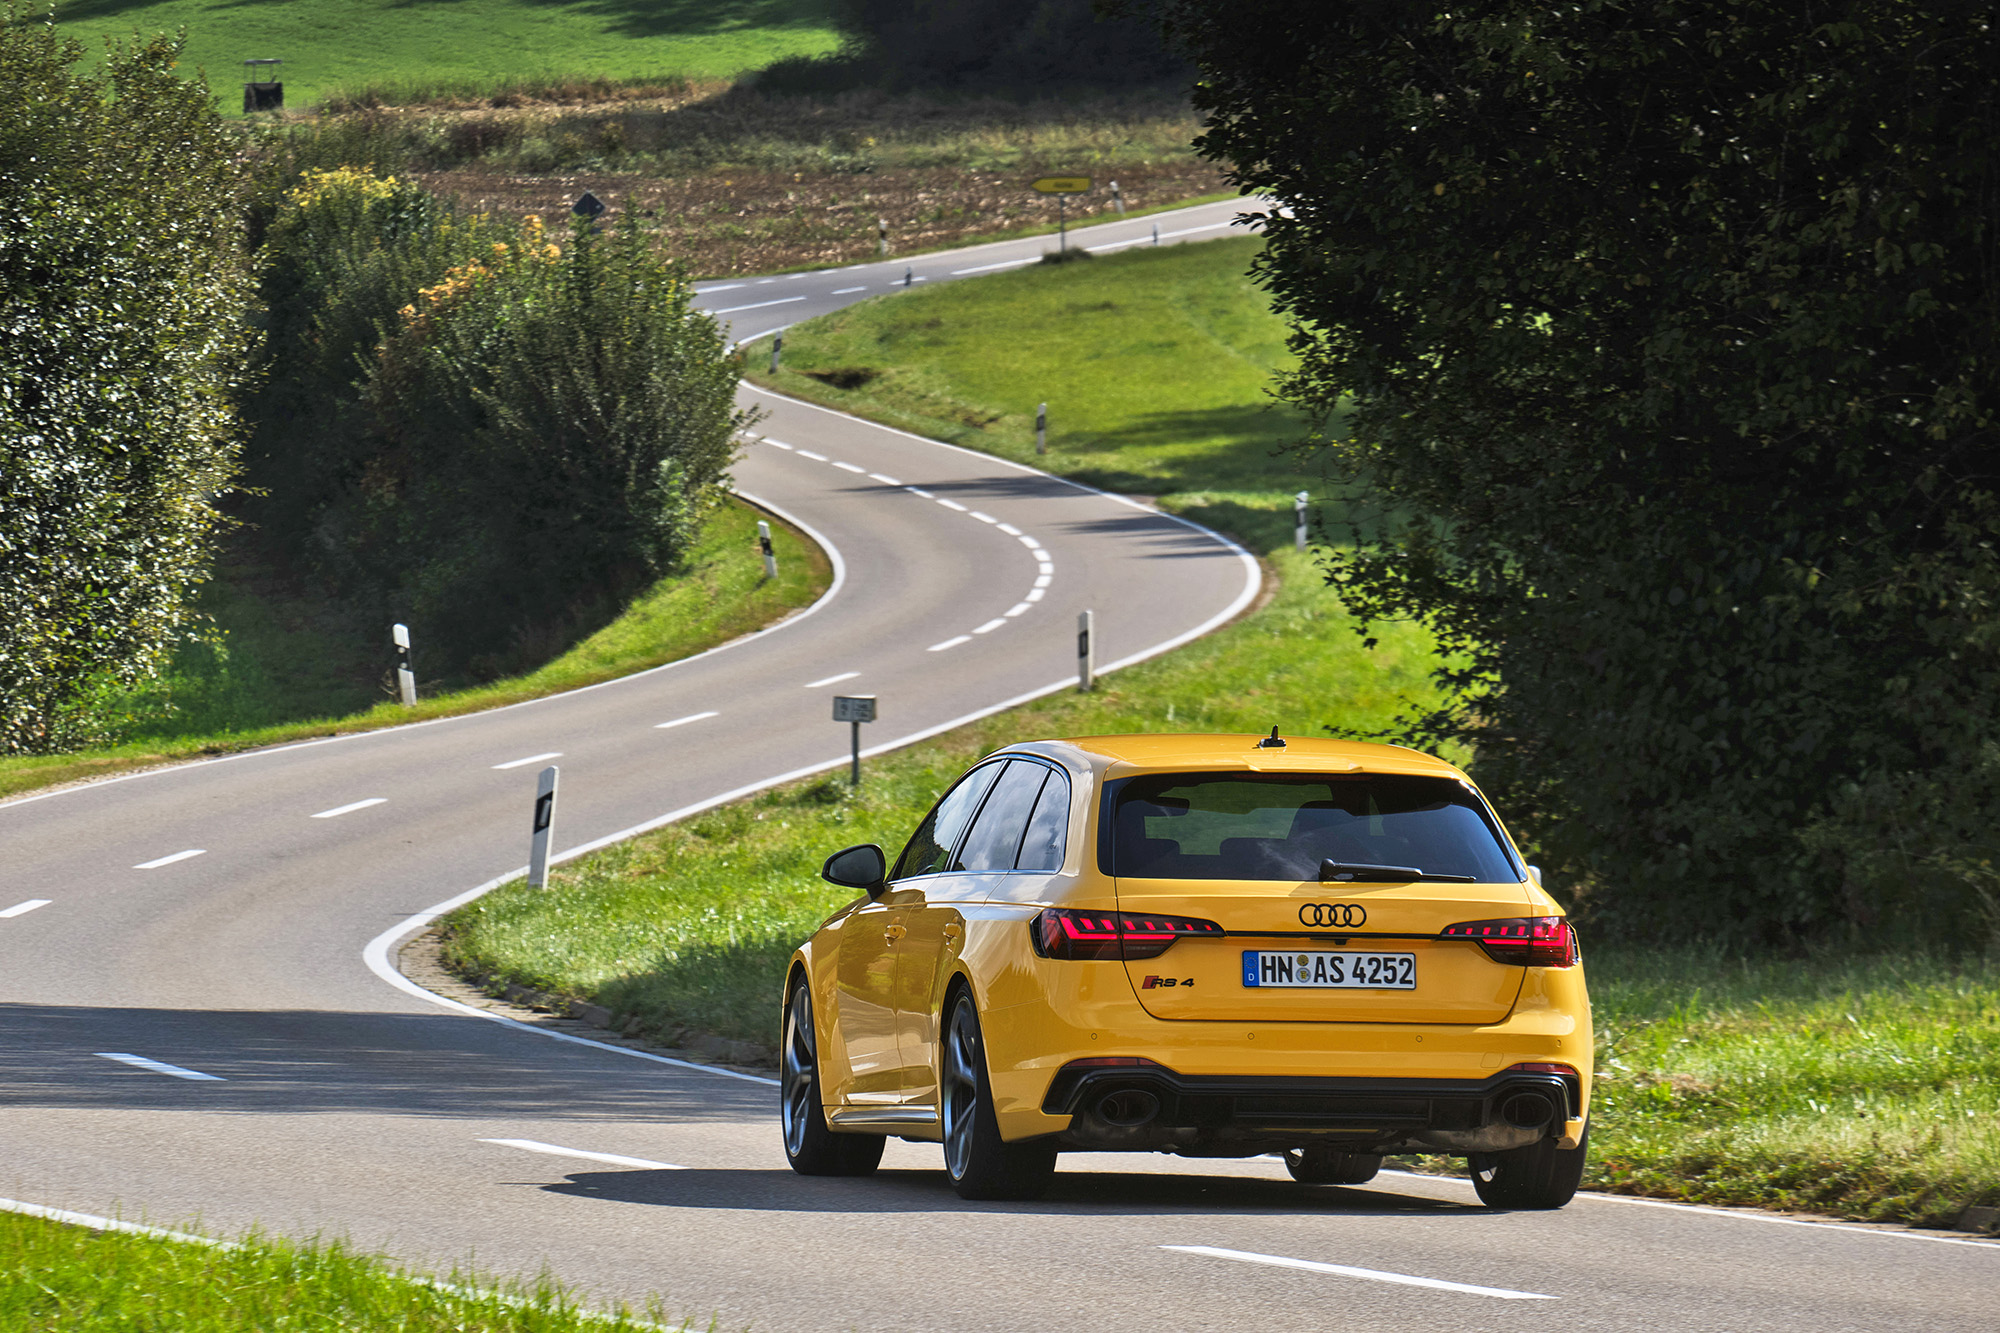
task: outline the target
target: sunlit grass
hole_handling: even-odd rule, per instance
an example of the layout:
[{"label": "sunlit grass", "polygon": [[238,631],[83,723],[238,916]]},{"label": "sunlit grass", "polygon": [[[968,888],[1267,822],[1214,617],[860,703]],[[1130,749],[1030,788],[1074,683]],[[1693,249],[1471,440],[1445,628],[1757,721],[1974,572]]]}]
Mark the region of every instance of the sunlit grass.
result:
[{"label": "sunlit grass", "polygon": [[[380,668],[360,676],[328,667],[354,661],[354,645],[332,637],[338,629],[310,616],[310,608],[226,587],[205,603],[223,634],[219,646],[191,644],[163,678],[104,706],[129,739],[114,747],[63,755],[0,757],[0,798],[59,782],[109,774],[162,762],[471,712],[572,689],[685,657],[762,626],[815,599],[830,583],[830,568],[817,547],[778,521],[772,523],[781,576],[766,583],[755,539],[756,511],[732,502],[712,516],[684,569],[636,599],[619,617],[529,673],[473,688],[434,693],[425,685],[413,710],[396,703],[386,626],[368,626]],[[422,645],[415,653],[421,678]]]},{"label": "sunlit grass", "polygon": [[336,1243],[302,1243],[258,1236],[221,1246],[117,1231],[101,1231],[0,1211],[0,1327],[15,1333],[264,1333],[279,1329],[394,1330],[402,1333],[614,1333],[658,1327],[656,1311],[644,1322],[624,1313],[598,1314],[582,1308],[574,1296],[552,1283],[499,1285],[460,1271],[440,1280],[414,1276]]}]

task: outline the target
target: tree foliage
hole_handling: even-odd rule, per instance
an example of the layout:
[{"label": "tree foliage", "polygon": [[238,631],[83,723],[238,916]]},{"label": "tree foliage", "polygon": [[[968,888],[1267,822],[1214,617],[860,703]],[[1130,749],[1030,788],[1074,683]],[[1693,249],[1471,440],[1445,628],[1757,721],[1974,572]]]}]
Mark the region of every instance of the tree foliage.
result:
[{"label": "tree foliage", "polygon": [[713,319],[693,311],[691,282],[633,226],[602,234],[582,223],[558,243],[532,218],[524,229],[460,215],[415,187],[355,169],[306,173],[280,206],[266,239],[270,372],[254,447],[252,478],[268,492],[252,512],[291,553],[362,617],[410,623],[428,673],[490,675],[527,663],[614,614],[630,596],[673,568],[720,492],[742,418],[733,405],[738,370]]},{"label": "tree foliage", "polygon": [[1205,150],[1291,211],[1272,226],[1260,277],[1297,322],[1301,367],[1284,392],[1319,412],[1331,467],[1383,510],[1330,575],[1365,616],[1424,620],[1464,664],[1444,673],[1454,706],[1413,727],[1420,738],[1472,743],[1479,774],[1605,926],[1768,940],[1842,929],[1952,936],[1994,909],[2000,804],[2000,600],[1994,427],[2000,334],[2000,49],[1989,4],[1887,0],[1533,4],[1510,0],[1437,7],[1390,0],[1162,0],[1151,7],[1200,67]]},{"label": "tree foliage", "polygon": [[236,469],[234,391],[242,366],[249,285],[241,240],[239,175],[231,143],[204,87],[175,75],[176,43],[162,39],[112,53],[99,74],[79,71],[82,48],[11,8],[0,16],[0,751],[48,751],[75,742],[88,729],[83,704],[100,691],[135,681],[154,670],[188,623],[188,590],[205,576],[220,515],[215,507]]}]

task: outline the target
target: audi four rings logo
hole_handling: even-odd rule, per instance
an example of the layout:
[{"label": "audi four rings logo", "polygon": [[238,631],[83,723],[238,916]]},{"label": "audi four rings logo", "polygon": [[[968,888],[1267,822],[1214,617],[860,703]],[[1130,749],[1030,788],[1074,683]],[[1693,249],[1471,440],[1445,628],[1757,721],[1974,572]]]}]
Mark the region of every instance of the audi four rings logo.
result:
[{"label": "audi four rings logo", "polygon": [[1356,928],[1365,924],[1367,914],[1364,907],[1358,904],[1328,903],[1310,903],[1302,906],[1299,912],[1299,918],[1304,925],[1316,927]]}]

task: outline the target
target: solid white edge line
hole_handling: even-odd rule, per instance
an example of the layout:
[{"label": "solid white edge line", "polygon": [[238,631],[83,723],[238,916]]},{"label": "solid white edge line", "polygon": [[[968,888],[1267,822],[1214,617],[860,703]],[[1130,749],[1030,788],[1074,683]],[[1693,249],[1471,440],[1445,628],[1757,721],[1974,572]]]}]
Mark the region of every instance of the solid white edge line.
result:
[{"label": "solid white edge line", "polygon": [[563,752],[549,752],[490,766],[493,771],[509,770],[545,760],[562,757]]},{"label": "solid white edge line", "polygon": [[480,1138],[479,1142],[511,1147],[539,1153],[644,1169],[665,1170],[686,1170],[690,1167],[617,1154],[575,1149],[528,1139],[498,1138]]},{"label": "solid white edge line", "polygon": [[720,716],[719,712],[712,710],[683,717],[658,724],[655,724],[655,729],[668,729],[710,718]]},{"label": "solid white edge line", "polygon": [[[1763,1223],[1772,1223],[1873,1236],[1993,1249],[2000,1249],[2000,1240],[1985,1240],[1931,1235],[1913,1231],[1878,1228],[1838,1222],[1785,1217],[1754,1209],[1728,1209],[1669,1200],[1659,1200],[1581,1190],[1575,1197],[1576,1201],[1604,1202],[1656,1208]],[[1470,1182],[1459,1178],[1384,1168],[1379,1175],[1429,1181],[1451,1181],[1469,1186]]]},{"label": "solid white edge line", "polygon": [[136,865],[132,868],[139,870],[149,870],[159,868],[205,854],[205,849],[189,849]]},{"label": "solid white edge line", "polygon": [[847,574],[844,558],[836,546],[818,530],[780,506],[749,493],[736,489],[732,494],[749,505],[767,511],[803,533],[827,555],[834,576],[825,592],[809,606],[773,625],[696,654],[624,676],[499,707],[370,730],[326,737],[177,763],[60,788],[0,802],[0,810],[126,782],[186,772],[210,766],[346,742],[402,735],[418,729],[471,721],[626,684],[677,669],[788,629],[828,606],[844,588]]},{"label": "solid white edge line", "polygon": [[316,819],[325,819],[337,817],[363,809],[386,803],[388,798],[368,798],[310,815]]},{"label": "solid white edge line", "polygon": [[4,910],[0,910],[0,919],[6,919],[21,916],[50,904],[54,900],[40,899],[29,899]]},{"label": "solid white edge line", "polygon": [[198,1071],[130,1053],[108,1052],[94,1052],[98,1057],[137,1068],[145,1071],[193,1081],[229,1081],[223,1077]]},{"label": "solid white edge line", "polygon": [[862,673],[858,671],[849,671],[807,683],[803,688],[813,689],[839,683],[856,678]]},{"label": "solid white edge line", "polygon": [[701,313],[712,315],[722,315],[763,308],[777,305],[802,301],[808,299],[805,295],[789,298],[781,298],[768,301],[721,309],[705,310]]},{"label": "solid white edge line", "polygon": [[1411,1275],[1205,1246],[1161,1245],[1163,1250],[1381,1282],[1513,1300],[1557,1300],[1557,1296],[1427,1278]]},{"label": "solid white edge line", "polygon": [[1038,263],[1040,259],[1033,257],[1010,260],[964,269],[948,271],[950,276],[963,276],[992,271],[1003,268]]}]

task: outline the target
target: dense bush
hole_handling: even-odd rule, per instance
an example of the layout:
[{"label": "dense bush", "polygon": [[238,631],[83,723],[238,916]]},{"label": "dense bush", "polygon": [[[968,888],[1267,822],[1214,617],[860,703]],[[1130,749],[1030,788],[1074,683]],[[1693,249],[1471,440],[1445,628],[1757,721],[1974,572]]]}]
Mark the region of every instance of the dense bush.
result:
[{"label": "dense bush", "polygon": [[252,511],[263,527],[361,617],[411,624],[426,674],[492,675],[538,657],[614,614],[625,599],[673,567],[720,488],[741,420],[733,405],[737,369],[713,320],[693,311],[691,283],[632,226],[601,235],[586,225],[556,243],[534,218],[522,229],[459,214],[412,186],[353,169],[306,173],[278,210],[265,245],[271,348],[251,477],[266,492]]},{"label": "dense bush", "polygon": [[1442,7],[1370,1],[1161,0],[1152,7],[1201,66],[1206,151],[1290,207],[1272,226],[1261,277],[1300,326],[1289,397],[1320,411],[1336,473],[1385,504],[1383,520],[1331,563],[1335,584],[1368,617],[1424,620],[1465,665],[1446,674],[1456,705],[1414,727],[1419,738],[1471,742],[1481,774],[1603,925],[1629,931],[1779,940],[1828,931],[1962,938],[1991,914],[2000,846],[2000,572],[1994,415],[2000,382],[2000,265],[1994,223],[2000,165],[2000,44],[1989,5],[1969,1],[1619,5],[1598,0],[1557,9],[1520,0]]},{"label": "dense bush", "polygon": [[204,88],[174,75],[177,44],[162,39],[111,54],[100,74],[78,72],[82,49],[12,7],[0,15],[0,751],[53,750],[89,737],[87,702],[96,694],[147,676],[187,628],[189,591],[206,573],[219,517],[215,504],[236,468],[233,398],[246,340],[243,313],[250,294],[241,235],[239,178],[231,143]]}]

